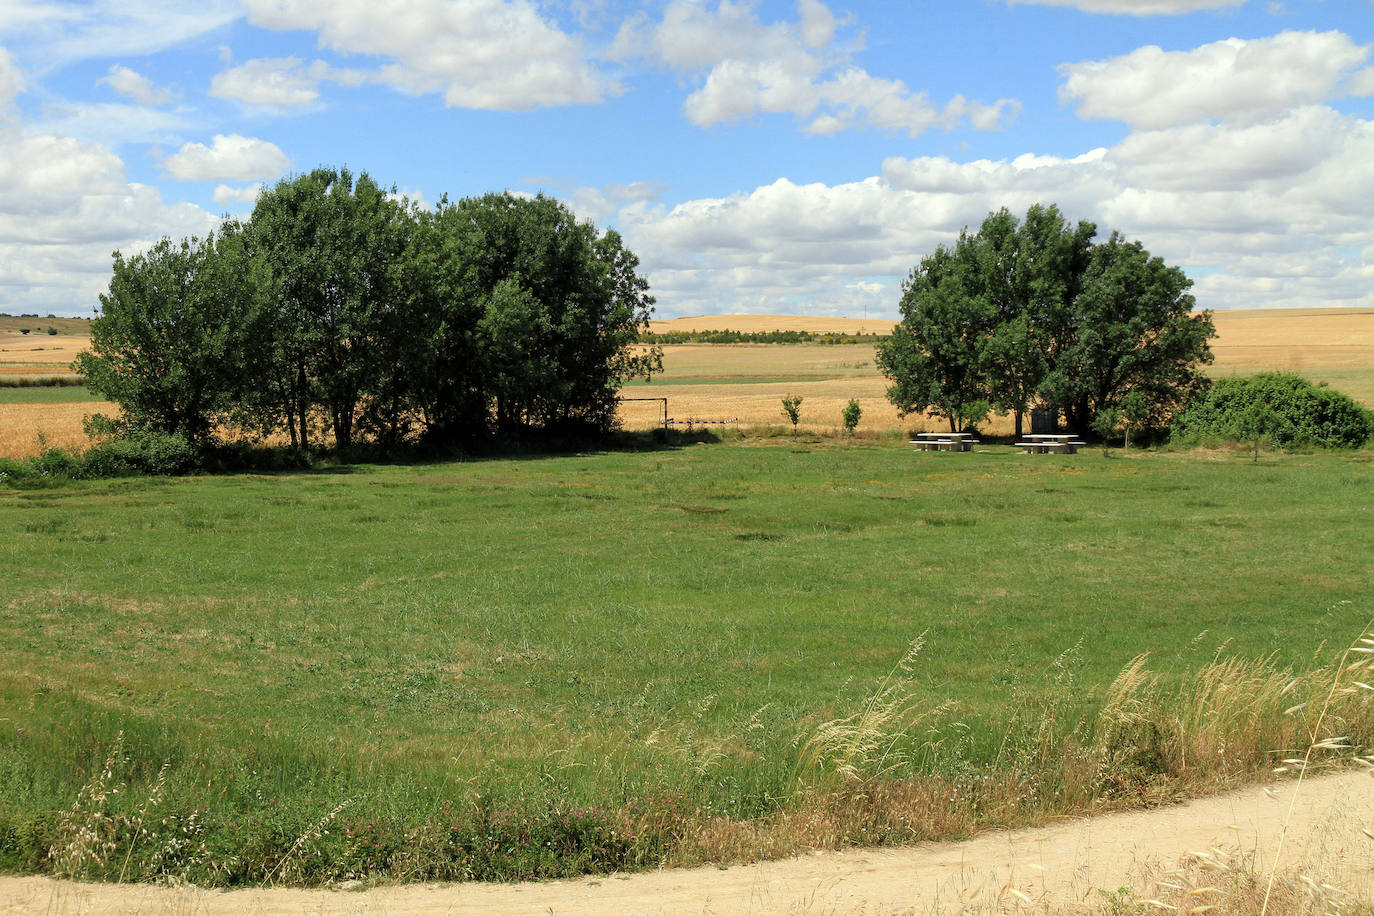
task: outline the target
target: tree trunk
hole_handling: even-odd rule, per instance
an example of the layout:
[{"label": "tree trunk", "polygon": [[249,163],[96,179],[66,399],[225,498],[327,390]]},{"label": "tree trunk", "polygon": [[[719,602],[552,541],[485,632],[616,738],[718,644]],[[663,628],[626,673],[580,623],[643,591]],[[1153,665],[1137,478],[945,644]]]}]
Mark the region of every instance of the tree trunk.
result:
[{"label": "tree trunk", "polygon": [[1014,411],[1014,421],[1015,439],[1020,440],[1023,434],[1023,411],[1019,408]]},{"label": "tree trunk", "polygon": [[298,368],[297,387],[295,401],[295,407],[297,411],[300,431],[300,448],[307,452],[309,448],[308,439],[308,406],[305,392],[307,383],[305,367],[302,363]]}]

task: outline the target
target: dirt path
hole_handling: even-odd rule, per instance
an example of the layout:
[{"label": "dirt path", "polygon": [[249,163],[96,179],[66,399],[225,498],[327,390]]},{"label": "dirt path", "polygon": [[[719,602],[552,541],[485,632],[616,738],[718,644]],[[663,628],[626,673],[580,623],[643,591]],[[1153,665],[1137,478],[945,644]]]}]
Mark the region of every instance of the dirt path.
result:
[{"label": "dirt path", "polygon": [[[1218,847],[1256,854],[1265,866],[1271,862],[1293,787],[1289,784],[1278,787],[1276,799],[1257,788],[1168,808],[1065,821],[1045,828],[989,833],[969,841],[909,848],[822,853],[783,861],[728,868],[702,868],[523,885],[417,885],[357,891],[243,890],[226,892],[129,886],[81,885],[40,878],[0,878],[0,913],[357,914],[656,914],[927,913],[962,910],[1005,912],[1020,908],[1026,900],[1054,907],[1103,902],[1099,891],[1130,885],[1152,892],[1142,875],[1169,867],[1191,853]],[[1362,772],[1316,778],[1303,785],[1289,830],[1285,858],[1355,893],[1374,892],[1374,843],[1360,829],[1374,824],[1374,781]]]}]

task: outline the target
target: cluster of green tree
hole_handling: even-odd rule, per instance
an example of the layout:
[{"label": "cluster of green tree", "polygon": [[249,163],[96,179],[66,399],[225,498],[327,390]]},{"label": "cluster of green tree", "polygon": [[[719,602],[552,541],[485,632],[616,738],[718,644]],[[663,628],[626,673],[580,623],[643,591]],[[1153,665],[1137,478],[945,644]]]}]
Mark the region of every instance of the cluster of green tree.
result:
[{"label": "cluster of green tree", "polygon": [[975,235],[964,230],[953,247],[942,246],[921,261],[904,283],[900,309],[903,319],[890,338],[878,345],[878,366],[891,381],[888,396],[904,415],[928,410],[948,419],[952,431],[982,422],[992,410],[1014,413],[1016,434],[1022,435],[1024,414],[1035,405],[1049,408],[1080,434],[1092,428],[1099,412],[1128,404],[1144,425],[1161,426],[1206,383],[1199,366],[1212,360],[1208,340],[1216,334],[1209,312],[1194,313],[1189,278],[1116,233],[1095,244],[1096,226],[1084,220],[1072,226],[1055,206],[1034,205],[1021,222],[1004,208],[989,215]]},{"label": "cluster of green tree", "polygon": [[441,445],[536,429],[607,429],[614,423],[617,391],[622,380],[659,370],[658,352],[635,346],[654,304],[634,256],[614,231],[600,232],[553,198],[493,194],[451,202],[445,197],[433,211],[422,211],[370,179],[343,169],[322,168],[280,182],[260,195],[248,221],[227,220],[210,238],[163,241],[136,257],[114,256],[113,276],[91,328],[91,348],[75,364],[92,390],[120,405],[127,428],[182,436],[196,446],[210,445],[224,428],[255,435],[285,434],[296,448],[319,444],[324,424],[340,449],[366,439],[388,448],[418,438]]},{"label": "cluster of green tree", "polygon": [[1181,444],[1194,444],[1219,440],[1234,440],[1258,444],[1263,441],[1280,448],[1314,446],[1334,448],[1359,448],[1374,437],[1374,413],[1364,408],[1348,396],[1290,373],[1266,373],[1253,376],[1221,379],[1179,414],[1171,428],[1171,440]]},{"label": "cluster of green tree", "polygon": [[783,344],[813,343],[826,344],[843,344],[870,343],[879,336],[876,332],[871,334],[830,332],[811,332],[803,330],[739,331],[725,330],[646,332],[640,335],[641,342],[661,345],[695,343],[722,344],[748,343]]}]

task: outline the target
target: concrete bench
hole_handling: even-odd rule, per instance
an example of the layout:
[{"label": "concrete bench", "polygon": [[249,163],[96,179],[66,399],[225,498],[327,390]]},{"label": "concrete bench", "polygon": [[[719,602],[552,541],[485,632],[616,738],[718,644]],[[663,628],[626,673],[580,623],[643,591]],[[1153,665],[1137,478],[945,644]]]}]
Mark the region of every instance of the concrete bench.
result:
[{"label": "concrete bench", "polygon": [[1032,454],[1058,453],[1063,454],[1076,454],[1078,447],[1087,444],[1081,441],[1053,440],[1042,440],[1014,442],[1014,446],[1022,448],[1024,452]]},{"label": "concrete bench", "polygon": [[965,438],[955,438],[951,439],[941,438],[910,439],[908,443],[916,446],[919,450],[926,451],[932,450],[945,451],[970,451],[973,444],[979,444],[977,440]]}]

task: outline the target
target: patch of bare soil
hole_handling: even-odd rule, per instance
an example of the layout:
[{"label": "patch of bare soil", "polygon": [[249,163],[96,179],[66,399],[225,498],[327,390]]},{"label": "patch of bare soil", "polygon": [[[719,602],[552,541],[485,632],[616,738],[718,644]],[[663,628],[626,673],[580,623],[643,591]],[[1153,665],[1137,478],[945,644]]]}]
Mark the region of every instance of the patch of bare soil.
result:
[{"label": "patch of bare soil", "polygon": [[[475,884],[390,886],[363,890],[256,889],[224,891],[136,886],[74,884],[35,877],[0,877],[0,912],[88,914],[159,913],[208,914],[466,914],[919,914],[949,912],[1074,912],[1111,910],[1109,896],[1125,886],[1136,889],[1137,900],[1164,895],[1158,884],[1172,867],[1222,849],[1251,860],[1261,875],[1272,866],[1294,794],[1294,783],[1284,783],[1267,792],[1258,787],[1165,808],[1066,820],[1044,828],[990,832],[968,841],[895,849],[860,849],[722,869],[711,867],[519,885]],[[1301,786],[1283,844],[1283,863],[1367,900],[1374,889],[1370,865],[1374,843],[1361,829],[1374,821],[1374,781],[1361,772],[1313,778]]]}]

